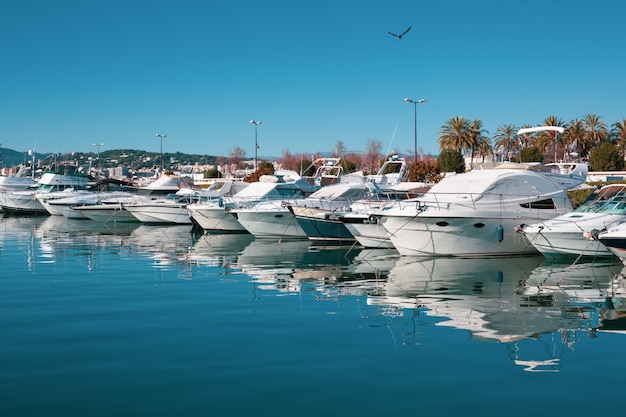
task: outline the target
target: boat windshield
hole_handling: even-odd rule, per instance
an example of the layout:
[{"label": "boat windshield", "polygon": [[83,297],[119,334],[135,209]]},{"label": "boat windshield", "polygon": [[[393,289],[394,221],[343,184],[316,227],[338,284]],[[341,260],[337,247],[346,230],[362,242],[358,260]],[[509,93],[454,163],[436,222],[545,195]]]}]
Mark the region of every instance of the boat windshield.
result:
[{"label": "boat windshield", "polygon": [[626,195],[623,191],[614,195],[608,199],[599,198],[588,200],[575,210],[579,212],[596,213],[603,213],[626,214]]}]

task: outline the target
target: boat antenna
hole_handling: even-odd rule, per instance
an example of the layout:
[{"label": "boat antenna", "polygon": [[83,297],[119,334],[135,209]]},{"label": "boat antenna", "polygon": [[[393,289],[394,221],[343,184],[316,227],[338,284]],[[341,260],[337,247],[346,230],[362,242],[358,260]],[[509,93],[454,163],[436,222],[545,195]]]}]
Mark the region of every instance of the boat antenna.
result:
[{"label": "boat antenna", "polygon": [[387,159],[391,151],[391,148],[393,141],[394,140],[398,125],[396,123],[396,125],[393,132],[392,136],[387,152],[385,156],[385,160]]}]

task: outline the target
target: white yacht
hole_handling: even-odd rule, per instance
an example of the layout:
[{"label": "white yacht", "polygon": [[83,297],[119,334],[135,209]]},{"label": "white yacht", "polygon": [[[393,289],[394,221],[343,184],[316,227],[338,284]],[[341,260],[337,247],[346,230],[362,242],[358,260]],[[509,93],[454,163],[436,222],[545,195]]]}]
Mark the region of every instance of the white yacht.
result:
[{"label": "white yacht", "polygon": [[[365,181],[363,175],[353,177],[352,174],[345,174],[340,183],[324,187],[314,193],[308,198],[291,202],[286,205],[306,237],[311,241],[339,244],[353,243],[355,239],[342,222],[341,217],[359,202],[361,208],[378,202],[370,203],[370,198],[376,194],[377,190],[376,186],[372,183]],[[357,177],[356,181],[348,180]]]},{"label": "white yacht", "polygon": [[379,217],[374,214],[393,204],[393,203],[422,195],[430,189],[432,185],[418,182],[402,182],[392,187],[391,192],[385,193],[390,197],[386,199],[378,198],[371,206],[361,208],[351,207],[350,211],[341,216],[341,220],[350,233],[352,234],[360,246],[367,248],[377,249],[393,249],[394,246],[387,231],[382,224]]},{"label": "white yacht", "polygon": [[536,249],[520,234],[514,231],[521,224],[528,224],[555,217],[573,210],[572,204],[567,194],[568,189],[584,183],[587,175],[586,165],[579,165],[577,170],[567,175],[537,172],[525,166],[514,168],[507,164],[493,169],[475,170],[443,179],[421,197],[397,202],[377,212],[394,245],[401,255],[426,256],[464,256],[517,255],[537,253]]},{"label": "white yacht", "polygon": [[147,200],[149,201],[131,201],[122,205],[128,211],[139,221],[143,223],[160,224],[193,224],[187,206],[192,203],[199,201],[217,200],[217,198],[229,196],[246,187],[248,183],[239,180],[229,179],[225,179],[214,182],[206,189],[184,185],[181,183],[180,189],[174,194],[169,194],[166,198]]},{"label": "white yacht", "polygon": [[262,175],[259,181],[251,183],[233,196],[220,198],[206,202],[198,202],[187,205],[192,221],[206,232],[224,232],[249,233],[231,212],[235,209],[250,207],[264,201],[281,201],[299,196],[307,196],[320,187],[311,184],[294,171],[286,170],[280,170],[271,175]]},{"label": "white yacht", "polygon": [[306,234],[299,225],[287,206],[305,198],[314,191],[339,183],[342,177],[343,169],[339,164],[341,158],[317,158],[302,175],[303,179],[310,183],[313,187],[308,193],[294,196],[283,199],[270,199],[261,201],[254,205],[235,208],[230,211],[237,219],[240,224],[251,234],[258,238],[301,239],[307,239]]},{"label": "white yacht", "polygon": [[169,195],[177,192],[180,188],[180,178],[175,175],[162,175],[161,177],[145,186],[139,187],[136,192],[104,195],[93,204],[86,204],[73,206],[72,209],[78,212],[83,216],[95,221],[102,222],[138,222],[140,221],[125,208],[125,204],[147,204],[151,202],[163,200]]},{"label": "white yacht", "polygon": [[139,221],[143,223],[150,223],[154,224],[158,223],[169,224],[192,224],[188,209],[186,207],[190,202],[188,197],[175,196],[162,199],[143,201],[132,200],[126,203],[122,203],[124,209],[126,210]]},{"label": "white yacht", "polygon": [[0,193],[0,205],[5,213],[49,214],[36,196],[44,194],[51,198],[59,198],[71,195],[71,192],[78,189],[86,189],[90,177],[79,175],[70,175],[48,172],[43,174],[36,184],[38,188],[18,191]]},{"label": "white yacht", "polygon": [[44,195],[38,195],[37,197],[49,214],[67,217],[77,219],[88,219],[81,211],[74,209],[77,207],[100,204],[103,201],[120,198],[129,198],[135,196],[134,192],[120,190],[118,191],[99,191],[77,190],[64,197],[58,198],[48,198]]},{"label": "white yacht", "polygon": [[383,207],[411,190],[424,187],[423,183],[407,182],[408,169],[406,161],[397,155],[393,155],[385,161],[376,174],[364,176],[361,172],[344,175],[338,184],[323,188],[307,198],[287,205],[309,240],[337,244],[351,244],[355,242],[356,238],[347,226],[348,222],[363,222],[363,214]]},{"label": "white yacht", "polygon": [[100,223],[116,223],[139,222],[135,216],[134,216],[124,208],[123,204],[139,200],[146,201],[148,198],[132,194],[123,196],[112,196],[108,198],[101,199],[95,204],[88,204],[73,206],[72,209],[84,217]]},{"label": "white yacht", "polygon": [[611,253],[619,258],[624,265],[626,265],[626,221],[604,230],[596,230],[586,234],[586,238],[598,241],[606,247]]},{"label": "white yacht", "polygon": [[612,257],[613,253],[599,240],[585,238],[585,234],[598,230],[608,229],[626,220],[626,184],[609,184],[595,191],[582,205],[571,212],[560,215],[556,217],[529,224],[522,225],[517,229],[535,248],[545,256],[550,258],[563,257],[593,256]]},{"label": "white yacht", "polygon": [[28,169],[22,166],[20,166],[17,172],[13,175],[0,175],[0,192],[8,192],[24,190],[37,187],[37,182],[32,176],[28,175]]}]

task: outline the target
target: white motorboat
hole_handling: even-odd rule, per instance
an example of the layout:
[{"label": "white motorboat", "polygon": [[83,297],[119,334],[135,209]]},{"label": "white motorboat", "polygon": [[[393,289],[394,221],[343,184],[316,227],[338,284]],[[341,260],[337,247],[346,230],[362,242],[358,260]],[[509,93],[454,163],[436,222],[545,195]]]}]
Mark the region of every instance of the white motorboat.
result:
[{"label": "white motorboat", "polygon": [[262,175],[259,181],[251,183],[233,196],[220,197],[216,200],[194,203],[187,205],[192,221],[206,232],[220,232],[249,233],[246,229],[231,212],[231,210],[251,207],[264,201],[281,201],[299,196],[306,196],[320,187],[310,184],[294,171],[280,170],[271,175]]},{"label": "white motorboat", "polygon": [[588,239],[592,239],[599,242],[606,247],[606,249],[619,258],[625,266],[626,264],[626,221],[604,230],[597,230],[584,234]]},{"label": "white motorboat", "polygon": [[426,256],[474,256],[519,255],[538,252],[521,234],[513,232],[521,224],[528,224],[555,217],[573,210],[572,204],[567,194],[567,189],[584,183],[587,173],[586,165],[579,165],[577,170],[567,175],[537,172],[525,166],[514,167],[508,164],[493,169],[475,170],[445,178],[421,197],[397,202],[378,212],[392,242],[401,255]]},{"label": "white motorboat", "polygon": [[342,222],[350,233],[355,239],[359,245],[365,248],[393,249],[394,247],[387,231],[376,216],[372,216],[370,212],[359,212],[355,213],[347,213],[340,218]]},{"label": "white motorboat", "polygon": [[[258,238],[299,239],[307,239],[306,234],[290,211],[287,206],[305,198],[314,191],[339,183],[342,177],[343,169],[339,164],[340,158],[320,158],[315,160],[303,174],[302,178],[314,186],[309,193],[278,200],[274,199],[264,200],[254,205],[234,208],[230,211],[237,219],[240,224],[251,234]],[[312,170],[313,175],[306,175]]]},{"label": "white motorboat", "polygon": [[126,204],[149,204],[166,199],[168,195],[174,194],[180,190],[181,178],[175,175],[163,175],[147,185],[138,188],[136,192],[115,194],[105,194],[93,204],[86,203],[86,204],[73,206],[72,209],[81,215],[95,221],[108,223],[113,222],[140,222],[137,218],[126,209]]},{"label": "white motorboat", "polygon": [[37,187],[37,181],[31,176],[27,174],[27,169],[22,166],[21,165],[17,172],[13,175],[0,175],[0,192],[10,192],[24,190]]},{"label": "white motorboat", "polygon": [[594,192],[582,205],[571,212],[530,224],[522,225],[517,229],[535,248],[545,256],[550,258],[563,257],[594,256],[612,257],[613,253],[599,240],[586,238],[585,234],[598,230],[608,229],[626,220],[626,184],[608,184]]},{"label": "white motorboat", "polygon": [[307,239],[308,235],[297,219],[296,213],[300,215],[308,215],[312,213],[332,211],[333,207],[338,208],[344,208],[356,199],[360,199],[372,191],[372,187],[361,180],[354,182],[345,182],[352,174],[345,174],[339,183],[324,186],[306,197],[264,201],[249,207],[243,207],[232,210],[240,224],[250,233],[259,238],[302,239]]},{"label": "white motorboat", "polygon": [[287,207],[308,239],[320,243],[346,244],[353,243],[355,239],[342,222],[341,217],[347,212],[351,211],[350,207],[358,201],[362,206],[369,205],[369,200],[377,191],[375,185],[366,181],[345,181],[351,174],[346,174],[340,183],[324,187],[317,191],[307,198],[290,202]]},{"label": "white motorboat", "polygon": [[149,223],[154,224],[158,223],[167,224],[192,224],[187,205],[192,201],[189,196],[177,196],[145,201],[131,201],[127,203],[123,203],[123,207],[135,217],[139,221],[143,223]]},{"label": "white motorboat", "polygon": [[138,195],[159,196],[164,196],[171,193],[175,193],[181,188],[181,184],[183,181],[180,176],[171,174],[164,174],[144,185],[137,187]]},{"label": "white motorboat", "polygon": [[154,199],[147,201],[132,201],[122,205],[127,210],[142,223],[161,224],[192,224],[190,213],[187,207],[190,204],[201,200],[206,201],[232,195],[238,190],[245,188],[249,184],[239,180],[221,180],[213,183],[209,188],[205,189],[195,188],[181,185],[180,189],[175,194],[169,194],[166,198]]},{"label": "white motorboat", "polygon": [[432,185],[416,182],[402,182],[392,187],[391,192],[386,193],[389,199],[378,198],[377,203],[364,207],[351,207],[351,210],[340,217],[345,226],[354,237],[360,246],[367,248],[383,248],[392,249],[394,246],[387,231],[382,224],[379,217],[372,214],[380,211],[385,207],[395,202],[422,195],[430,189]]},{"label": "white motorboat", "polygon": [[90,205],[96,205],[104,201],[119,198],[129,198],[135,195],[133,192],[125,191],[97,191],[77,190],[62,198],[46,198],[46,195],[38,195],[37,197],[49,214],[67,217],[77,219],[87,219],[83,212],[73,209],[79,207]]},{"label": "white motorboat", "polygon": [[41,214],[47,215],[48,213],[37,197],[44,194],[50,198],[59,198],[69,196],[72,191],[87,188],[89,177],[81,175],[68,175],[48,172],[43,174],[36,184],[38,188],[18,191],[0,193],[0,205],[5,213],[18,213]]},{"label": "white motorboat", "polygon": [[307,239],[306,233],[305,233],[287,207],[290,200],[267,200],[254,205],[251,207],[242,207],[231,210],[231,214],[235,216],[238,222],[251,234],[258,238],[300,239]]},{"label": "white motorboat", "polygon": [[418,195],[424,191],[415,191],[425,187],[424,183],[407,182],[407,165],[404,158],[392,155],[383,165],[376,174],[365,176],[360,173],[344,175],[338,184],[323,188],[307,198],[287,205],[309,240],[337,244],[355,243],[356,238],[347,226],[347,222],[354,221],[363,222],[363,214],[382,207],[397,199],[406,197],[407,193]]},{"label": "white motorboat", "polygon": [[105,198],[98,201],[97,204],[88,204],[73,206],[72,210],[76,211],[81,215],[96,222],[107,223],[116,223],[139,222],[139,220],[124,208],[123,204],[135,201],[150,201],[146,196],[128,195],[126,196],[113,196],[109,198]]}]

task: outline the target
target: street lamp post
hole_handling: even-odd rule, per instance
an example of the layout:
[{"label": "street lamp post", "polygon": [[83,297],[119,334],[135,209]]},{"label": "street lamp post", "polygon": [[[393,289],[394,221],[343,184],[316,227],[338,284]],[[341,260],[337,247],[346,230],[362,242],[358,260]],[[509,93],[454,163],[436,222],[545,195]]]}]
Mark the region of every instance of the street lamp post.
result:
[{"label": "street lamp post", "polygon": [[103,143],[92,143],[92,146],[96,146],[97,148],[97,162],[98,178],[100,177],[100,147],[106,145]]},{"label": "street lamp post", "polygon": [[426,102],[426,99],[413,100],[409,98],[405,98],[404,101],[408,103],[413,103],[414,105],[414,163],[417,164],[417,104],[422,104]]},{"label": "street lamp post", "polygon": [[263,122],[259,121],[251,120],[250,123],[254,125],[255,129],[255,157],[254,170],[257,171],[258,164],[257,159],[258,148],[259,148],[257,139],[258,137],[258,130],[257,132],[258,125],[262,123]]},{"label": "street lamp post", "polygon": [[155,134],[157,135],[155,136],[160,138],[160,174],[162,174],[163,170],[163,151],[162,149],[163,139],[167,137],[167,134],[163,135],[159,134]]}]

